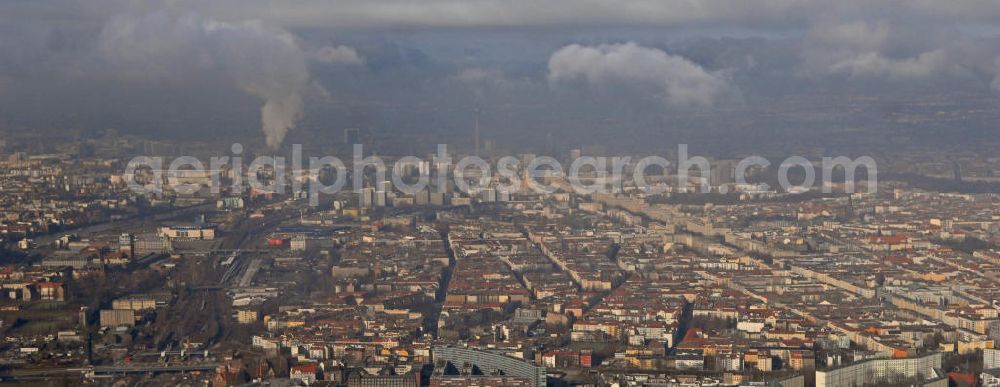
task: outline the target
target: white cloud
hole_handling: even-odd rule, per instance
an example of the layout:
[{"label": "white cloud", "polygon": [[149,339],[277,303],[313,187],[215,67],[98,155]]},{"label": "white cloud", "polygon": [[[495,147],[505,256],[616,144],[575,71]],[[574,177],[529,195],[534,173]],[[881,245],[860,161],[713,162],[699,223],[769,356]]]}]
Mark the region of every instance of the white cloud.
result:
[{"label": "white cloud", "polygon": [[708,71],[683,57],[668,54],[658,49],[644,47],[631,43],[590,46],[574,44],[566,46],[553,53],[548,62],[549,80],[554,83],[576,80],[582,80],[594,86],[600,87],[612,84],[626,84],[650,87],[664,95],[667,103],[674,106],[706,107],[714,105],[738,92],[722,75]]},{"label": "white cloud", "polygon": [[880,77],[895,80],[901,80],[919,78],[926,78],[951,71],[954,65],[943,48],[922,53],[916,57],[900,59],[888,58],[877,52],[868,52],[850,57],[829,65],[829,72],[836,74],[844,74],[854,77]]},{"label": "white cloud", "polygon": [[364,63],[364,59],[362,57],[353,47],[342,45],[336,46],[325,46],[313,53],[313,58],[318,61],[329,64],[360,65]]},{"label": "white cloud", "polygon": [[803,74],[815,76],[833,75],[864,79],[884,79],[892,81],[905,81],[947,76],[968,76],[971,68],[978,66],[979,59],[973,58],[961,37],[951,28],[938,25],[922,25],[910,22],[881,20],[869,21],[862,20],[836,24],[822,23],[815,24],[805,38],[801,68]]}]

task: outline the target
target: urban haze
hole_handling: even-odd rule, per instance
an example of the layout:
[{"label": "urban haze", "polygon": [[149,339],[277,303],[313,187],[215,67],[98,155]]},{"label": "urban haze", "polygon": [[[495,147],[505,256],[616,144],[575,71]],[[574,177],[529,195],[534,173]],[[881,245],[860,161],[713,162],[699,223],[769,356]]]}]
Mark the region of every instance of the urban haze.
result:
[{"label": "urban haze", "polygon": [[764,386],[769,387],[1000,386],[1000,5],[992,0],[328,0],[0,0],[0,384],[32,386],[373,386]]}]

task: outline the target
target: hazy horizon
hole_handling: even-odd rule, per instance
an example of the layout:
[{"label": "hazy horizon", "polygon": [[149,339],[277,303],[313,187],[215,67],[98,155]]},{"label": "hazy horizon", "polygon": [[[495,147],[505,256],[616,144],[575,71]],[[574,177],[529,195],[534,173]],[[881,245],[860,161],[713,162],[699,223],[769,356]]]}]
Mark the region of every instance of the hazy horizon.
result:
[{"label": "hazy horizon", "polygon": [[344,128],[357,127],[370,132],[389,148],[412,145],[414,138],[429,144],[453,141],[468,134],[478,107],[485,137],[509,148],[539,143],[554,135],[569,148],[602,143],[617,149],[647,151],[676,142],[705,142],[724,151],[773,137],[810,143],[814,135],[835,136],[841,145],[868,145],[904,135],[915,145],[975,144],[995,139],[999,129],[992,122],[1000,105],[1000,38],[997,8],[986,1],[929,2],[885,1],[700,1],[545,2],[451,1],[326,2],[57,0],[49,2],[12,1],[0,4],[0,129],[6,132],[115,129],[119,132],[172,140],[196,135],[277,146],[286,138],[340,137]]}]

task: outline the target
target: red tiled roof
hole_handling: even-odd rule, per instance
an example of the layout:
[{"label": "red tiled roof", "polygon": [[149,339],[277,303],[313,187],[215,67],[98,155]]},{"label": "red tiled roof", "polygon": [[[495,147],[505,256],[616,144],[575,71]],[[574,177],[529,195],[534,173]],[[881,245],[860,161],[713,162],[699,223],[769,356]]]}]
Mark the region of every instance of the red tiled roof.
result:
[{"label": "red tiled roof", "polygon": [[302,373],[317,373],[317,364],[302,364],[291,367],[291,372],[293,373],[297,372]]}]

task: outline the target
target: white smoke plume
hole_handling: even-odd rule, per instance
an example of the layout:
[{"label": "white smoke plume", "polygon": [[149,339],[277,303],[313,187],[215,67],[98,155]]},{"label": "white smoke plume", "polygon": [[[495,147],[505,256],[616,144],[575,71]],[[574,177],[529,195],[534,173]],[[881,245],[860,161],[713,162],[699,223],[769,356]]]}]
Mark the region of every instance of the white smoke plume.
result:
[{"label": "white smoke plume", "polygon": [[302,115],[302,99],[300,93],[293,93],[283,97],[275,98],[268,98],[261,110],[261,116],[262,126],[266,139],[267,145],[273,149],[278,147],[282,142],[288,130],[294,127]]},{"label": "white smoke plume", "polygon": [[123,76],[147,80],[175,80],[199,74],[227,77],[241,90],[262,99],[261,123],[268,147],[275,148],[280,146],[288,131],[294,127],[303,114],[303,94],[309,87],[309,73],[306,62],[306,55],[288,31],[268,28],[257,22],[228,23],[193,15],[174,17],[161,12],[140,17],[120,16],[105,24],[100,36],[99,48],[103,58]]},{"label": "white smoke plume", "polygon": [[616,83],[650,86],[655,90],[664,94],[666,101],[669,105],[683,107],[710,107],[723,100],[738,94],[738,90],[729,84],[725,77],[718,73],[710,72],[683,57],[669,54],[659,49],[643,47],[630,42],[622,44],[604,44],[596,46],[585,46],[574,44],[563,47],[551,55],[548,64],[550,82],[556,83],[566,81],[583,80],[592,85],[599,86]]}]

